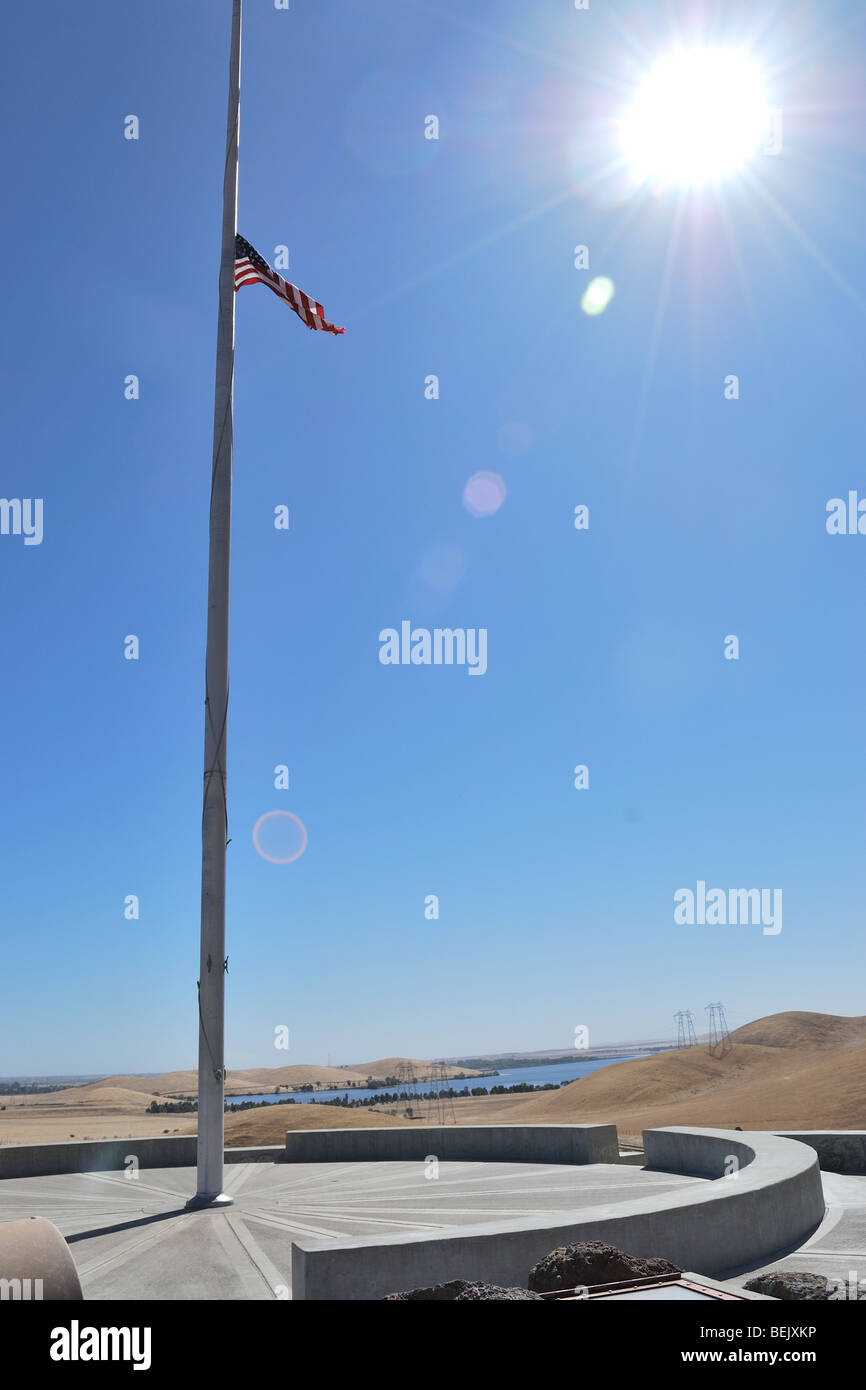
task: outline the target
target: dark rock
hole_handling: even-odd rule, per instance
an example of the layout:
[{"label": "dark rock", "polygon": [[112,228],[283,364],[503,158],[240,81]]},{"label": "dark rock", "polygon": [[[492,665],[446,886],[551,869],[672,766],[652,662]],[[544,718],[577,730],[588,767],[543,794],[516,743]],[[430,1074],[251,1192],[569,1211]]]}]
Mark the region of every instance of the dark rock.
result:
[{"label": "dark rock", "polygon": [[501,1287],[479,1282],[468,1285],[457,1297],[455,1301],[526,1301],[530,1300],[543,1301],[540,1294],[521,1287]]},{"label": "dark rock", "polygon": [[822,1301],[837,1300],[856,1295],[850,1295],[845,1281],[829,1280],[824,1276],[806,1272],[773,1271],[750,1279],[744,1286],[747,1290],[785,1301]]},{"label": "dark rock", "polygon": [[418,1288],[408,1291],[387,1296],[387,1301],[474,1301],[501,1300],[510,1301],[541,1300],[539,1295],[522,1288],[504,1288],[478,1281],[454,1280],[439,1285]]},{"label": "dark rock", "polygon": [[407,1291],[386,1296],[389,1301],[454,1301],[460,1292],[471,1286],[470,1282],[465,1280],[453,1280],[438,1285],[427,1287],[420,1287]]},{"label": "dark rock", "polygon": [[679,1267],[662,1258],[633,1256],[602,1242],[593,1241],[559,1247],[536,1263],[530,1272],[528,1283],[529,1289],[540,1293],[585,1286],[615,1282],[658,1274],[681,1274]]}]

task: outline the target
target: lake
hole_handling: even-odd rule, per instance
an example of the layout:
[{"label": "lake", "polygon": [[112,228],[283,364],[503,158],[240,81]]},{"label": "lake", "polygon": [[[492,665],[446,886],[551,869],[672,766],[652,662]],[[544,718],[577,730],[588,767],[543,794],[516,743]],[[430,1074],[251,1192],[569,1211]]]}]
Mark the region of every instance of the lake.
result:
[{"label": "lake", "polygon": [[[440,1083],[439,1089],[453,1088],[455,1094],[468,1093],[473,1087],[482,1086],[488,1089],[496,1085],[509,1086],[521,1083],[540,1085],[551,1083],[555,1085],[581,1078],[605,1067],[617,1064],[624,1059],[598,1059],[504,1069],[497,1076],[471,1078],[460,1081],[456,1080]],[[420,1094],[437,1088],[430,1080],[375,1090],[360,1087],[290,1093],[295,1103],[310,1103],[314,1098],[317,1102],[339,1099],[346,1095],[352,1100],[376,1100],[384,1092],[405,1091],[412,1094]],[[226,1097],[226,1104],[232,1108],[245,1101],[274,1103],[287,1097],[282,1091],[278,1096],[273,1093]]]}]

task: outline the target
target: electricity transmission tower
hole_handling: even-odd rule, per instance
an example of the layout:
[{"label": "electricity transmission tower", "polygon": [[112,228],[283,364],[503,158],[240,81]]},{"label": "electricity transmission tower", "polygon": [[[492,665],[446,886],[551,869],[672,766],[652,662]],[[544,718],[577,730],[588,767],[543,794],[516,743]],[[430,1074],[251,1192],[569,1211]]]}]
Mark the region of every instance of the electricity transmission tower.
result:
[{"label": "electricity transmission tower", "polygon": [[400,1088],[408,1088],[414,1085],[418,1079],[414,1062],[408,1059],[401,1059],[398,1063],[396,1070],[397,1083]]},{"label": "electricity transmission tower", "polygon": [[723,1057],[731,1050],[732,1046],[724,1008],[721,1002],[708,1004],[705,1008],[709,1015],[708,1028],[709,1041],[708,1048],[710,1055],[716,1057]]},{"label": "electricity transmission tower", "polygon": [[419,1078],[418,1078],[414,1062],[409,1059],[401,1059],[396,1068],[396,1074],[398,1085],[398,1090],[407,1090],[412,1098],[413,1093],[413,1089]]},{"label": "electricity transmission tower", "polygon": [[674,1016],[678,1026],[677,1043],[677,1049],[698,1046],[694,1026],[694,1015],[690,1009],[678,1011]]},{"label": "electricity transmission tower", "polygon": [[449,1095],[444,1095],[443,1091],[449,1084],[446,1074],[447,1069],[442,1062],[432,1062],[431,1067],[431,1075],[430,1079],[431,1089],[434,1093],[435,1122],[440,1125],[450,1124],[456,1124],[456,1117],[454,1109],[453,1098]]}]

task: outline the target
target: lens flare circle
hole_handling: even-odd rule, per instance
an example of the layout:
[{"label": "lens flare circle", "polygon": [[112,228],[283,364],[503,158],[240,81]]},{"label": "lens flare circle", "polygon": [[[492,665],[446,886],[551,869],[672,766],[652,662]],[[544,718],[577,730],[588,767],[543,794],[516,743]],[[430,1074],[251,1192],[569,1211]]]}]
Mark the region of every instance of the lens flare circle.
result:
[{"label": "lens flare circle", "polygon": [[305,851],[308,841],[307,829],[298,817],[288,811],[276,810],[262,815],[253,827],[252,838],[255,849],[266,862],[277,864],[288,864],[296,861]]},{"label": "lens flare circle", "polygon": [[462,499],[464,507],[475,517],[482,518],[495,514],[504,503],[507,493],[506,485],[503,478],[498,473],[488,470],[479,470],[468,479],[464,487]]},{"label": "lens flare circle", "polygon": [[604,312],[614,295],[615,289],[613,281],[607,277],[601,276],[592,279],[587,287],[581,300],[581,307],[584,313],[590,316],[596,316]]}]

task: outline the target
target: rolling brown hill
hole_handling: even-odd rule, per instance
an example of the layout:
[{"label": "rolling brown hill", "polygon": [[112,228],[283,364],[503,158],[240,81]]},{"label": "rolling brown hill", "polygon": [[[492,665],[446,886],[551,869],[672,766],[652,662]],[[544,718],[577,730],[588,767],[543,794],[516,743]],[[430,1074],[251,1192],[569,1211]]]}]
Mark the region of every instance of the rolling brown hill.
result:
[{"label": "rolling brown hill", "polygon": [[[707,1047],[673,1050],[609,1066],[556,1091],[535,1094],[454,1099],[454,1111],[457,1124],[615,1122],[623,1138],[638,1138],[644,1129],[676,1124],[751,1129],[866,1128],[866,1018],[847,1018],[815,1013],[789,1012],[756,1020],[731,1034],[731,1049],[722,1057],[712,1056]],[[232,1138],[231,1143],[279,1143],[284,1129],[411,1123],[392,1105],[376,1111],[317,1106],[280,1106],[227,1119],[227,1132],[248,1134],[244,1140]],[[436,1123],[434,1108],[418,1103],[415,1123]]]},{"label": "rolling brown hill", "polygon": [[786,1012],[761,1018],[736,1029],[731,1035],[731,1042],[792,1049],[811,1048],[815,1049],[842,1048],[855,1046],[866,1041],[866,1016],[847,1017],[807,1012]]},{"label": "rolling brown hill", "polygon": [[674,1124],[767,1129],[866,1128],[866,1018],[843,1018],[824,1014],[785,1013],[754,1021],[731,1034],[732,1049],[723,1057],[712,1057],[706,1047],[677,1050],[604,1068],[555,1092],[530,1096],[510,1114],[512,1123],[618,1122],[621,1135],[638,1136],[642,1129]]},{"label": "rolling brown hill", "polygon": [[274,1068],[255,1068],[236,1071],[229,1069],[227,1076],[227,1086],[231,1085],[233,1094],[273,1091],[277,1085],[295,1087],[307,1084],[339,1089],[351,1082],[364,1083],[367,1073],[362,1074],[353,1068],[346,1069],[310,1064],[295,1064]]},{"label": "rolling brown hill", "polygon": [[[638,1137],[643,1129],[676,1124],[749,1129],[866,1129],[866,1018],[789,1011],[756,1020],[731,1033],[731,1049],[722,1057],[711,1056],[707,1047],[674,1050],[614,1064],[552,1092],[454,1099],[454,1112],[458,1124],[615,1122],[624,1138]],[[154,1091],[162,1097],[196,1093],[196,1072],[183,1071],[144,1077],[117,1076],[41,1096],[4,1097],[0,1120],[0,1143],[56,1142],[60,1140],[195,1131],[195,1115],[146,1115]],[[406,1125],[405,1107],[393,1104],[374,1109],[297,1104],[264,1107],[226,1117],[226,1140],[231,1146],[280,1144],[287,1129]],[[229,1093],[264,1090],[298,1077],[345,1081],[375,1073],[394,1074],[403,1059],[389,1058],[351,1068],[288,1067],[229,1073]],[[421,1102],[413,1108],[417,1123],[436,1123],[436,1106]],[[414,1061],[415,1069],[423,1076],[430,1063]]]},{"label": "rolling brown hill", "polygon": [[[411,1066],[422,1081],[431,1075],[431,1062],[422,1060],[393,1057],[346,1068],[322,1066],[314,1064],[297,1064],[271,1068],[228,1069],[224,1091],[231,1096],[271,1092],[277,1087],[297,1087],[308,1084],[340,1090],[353,1081],[362,1087],[368,1077],[383,1081],[388,1075],[398,1075],[401,1067]],[[72,1103],[72,1097],[88,1096],[94,1088],[118,1089],[166,1098],[197,1095],[197,1072],[191,1069],[144,1076],[116,1075],[71,1088],[56,1094],[65,1096],[67,1104]],[[481,1073],[448,1065],[443,1072],[446,1078],[461,1074],[472,1077]]]},{"label": "rolling brown hill", "polygon": [[120,1112],[126,1114],[144,1112],[152,1099],[150,1095],[138,1090],[112,1085],[93,1083],[57,1091],[20,1096],[4,1096],[0,1101],[9,1110],[50,1113],[60,1111],[85,1114],[94,1114]]},{"label": "rolling brown hill", "polygon": [[[429,1060],[395,1057],[391,1057],[366,1063],[352,1064],[351,1071],[365,1077],[383,1078],[390,1075],[398,1075],[401,1065],[413,1067],[420,1081],[430,1078],[432,1065]],[[459,1074],[469,1077],[481,1075],[480,1071],[443,1063],[442,1073],[446,1079],[454,1077]]]},{"label": "rolling brown hill", "polygon": [[132,1092],[140,1092],[150,1097],[156,1095],[163,1097],[195,1094],[197,1090],[197,1073],[193,1070],[184,1070],[146,1076],[117,1075],[104,1078],[86,1085],[71,1087],[61,1094],[66,1095],[68,1102],[74,1093],[84,1094],[98,1088],[119,1088]]},{"label": "rolling brown hill", "polygon": [[287,1130],[368,1128],[407,1125],[407,1120],[361,1108],[351,1109],[333,1106],[299,1103],[291,1105],[271,1104],[225,1117],[225,1142],[227,1147],[249,1147],[284,1144]]}]

